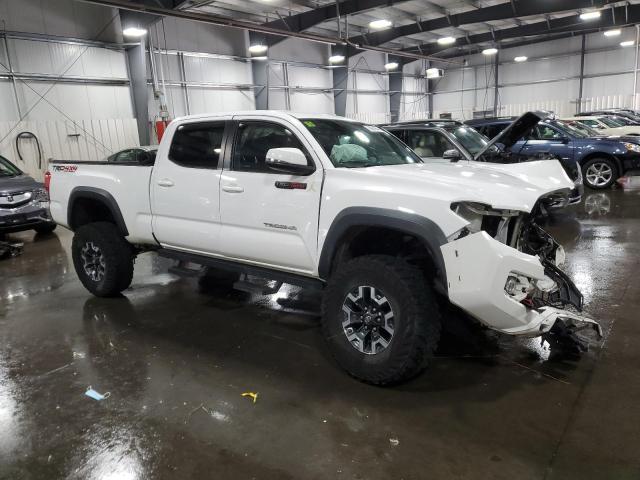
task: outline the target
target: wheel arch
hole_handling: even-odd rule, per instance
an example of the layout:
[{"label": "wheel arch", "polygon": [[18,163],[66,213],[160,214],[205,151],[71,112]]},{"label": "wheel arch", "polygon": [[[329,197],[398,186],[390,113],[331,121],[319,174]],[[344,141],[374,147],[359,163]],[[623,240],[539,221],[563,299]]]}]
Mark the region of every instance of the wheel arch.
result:
[{"label": "wheel arch", "polygon": [[580,164],[582,168],[588,161],[595,159],[604,158],[613,161],[616,166],[618,176],[621,176],[623,171],[622,162],[614,155],[609,153],[603,152],[594,152],[586,155],[581,159]]},{"label": "wheel arch", "polygon": [[446,243],[446,237],[437,224],[426,217],[390,209],[371,207],[349,207],[340,212],[335,218],[327,234],[321,252],[318,269],[320,278],[325,280],[330,277],[335,264],[335,260],[339,257],[343,248],[354,230],[365,228],[375,228],[410,236],[418,239],[425,248],[435,268],[434,277],[434,282],[436,289],[442,293],[447,293],[447,283],[444,259],[440,247]]},{"label": "wheel arch", "polygon": [[[116,200],[110,193],[103,189],[92,187],[75,187],[70,194],[68,205],[67,220],[70,229],[74,230],[83,225],[95,221],[110,221],[115,224],[121,234],[125,237],[129,235],[128,230],[120,209]],[[92,205],[96,207],[96,211],[90,212],[86,211],[86,205]],[[80,208],[84,208],[82,212],[78,212]]]}]

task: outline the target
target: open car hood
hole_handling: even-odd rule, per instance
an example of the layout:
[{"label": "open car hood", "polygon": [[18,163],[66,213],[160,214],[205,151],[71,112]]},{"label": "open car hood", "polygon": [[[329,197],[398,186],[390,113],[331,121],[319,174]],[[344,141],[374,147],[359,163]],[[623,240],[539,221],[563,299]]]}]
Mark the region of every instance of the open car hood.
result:
[{"label": "open car hood", "polygon": [[508,150],[519,140],[528,134],[539,122],[552,116],[547,112],[539,111],[527,112],[514,121],[499,134],[492,139],[482,150],[475,155],[474,160],[479,160],[489,148],[498,143],[502,144]]}]

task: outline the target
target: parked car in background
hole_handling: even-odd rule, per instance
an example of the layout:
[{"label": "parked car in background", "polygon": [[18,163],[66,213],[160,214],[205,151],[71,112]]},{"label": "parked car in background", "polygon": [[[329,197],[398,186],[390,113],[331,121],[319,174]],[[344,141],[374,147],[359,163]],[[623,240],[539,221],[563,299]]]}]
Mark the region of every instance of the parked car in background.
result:
[{"label": "parked car in background", "polygon": [[640,114],[632,110],[624,109],[605,109],[603,110],[587,111],[576,114],[577,117],[592,116],[613,116],[617,117],[616,120],[622,119],[626,120],[629,124],[640,125]]},{"label": "parked car in background", "polygon": [[121,164],[152,165],[155,163],[155,158],[158,148],[157,144],[152,146],[141,146],[125,149],[117,152],[107,157],[104,161]]},{"label": "parked car in background", "polygon": [[[532,130],[530,134],[521,138],[510,147],[511,151],[524,155],[528,155],[536,153],[550,153],[566,161],[572,159],[576,161],[581,167],[585,185],[593,189],[605,189],[611,187],[616,180],[631,170],[640,169],[640,138],[635,136],[613,137],[592,136],[579,129],[574,128],[569,124],[560,120],[550,118],[541,122]],[[473,126],[481,131],[490,128],[506,128],[510,124],[509,120],[499,118],[495,119],[472,120],[465,123]]]},{"label": "parked car in background", "polygon": [[49,198],[43,183],[38,182],[24,173],[16,166],[4,157],[0,156],[0,234],[24,231],[32,229],[39,233],[50,233],[57,227],[51,218],[49,212]]},{"label": "parked car in background", "polygon": [[427,162],[446,162],[462,160],[472,162],[487,162],[498,168],[509,171],[511,164],[539,160],[559,160],[568,176],[573,181],[575,186],[570,195],[569,204],[574,204],[580,202],[583,189],[581,171],[574,159],[560,160],[553,155],[535,154],[521,155],[510,150],[510,146],[528,133],[547,114],[530,112],[517,119],[508,121],[507,125],[513,127],[507,131],[501,127],[497,137],[492,141],[473,128],[458,121],[446,120],[428,120],[396,123],[382,126],[411,147],[417,155]]},{"label": "parked car in background", "polygon": [[569,123],[571,126],[575,127],[577,122],[597,130],[599,135],[611,136],[640,135],[640,125],[636,125],[626,124],[615,119],[620,119],[623,117],[601,115],[603,116],[588,116],[563,118],[562,120]]}]

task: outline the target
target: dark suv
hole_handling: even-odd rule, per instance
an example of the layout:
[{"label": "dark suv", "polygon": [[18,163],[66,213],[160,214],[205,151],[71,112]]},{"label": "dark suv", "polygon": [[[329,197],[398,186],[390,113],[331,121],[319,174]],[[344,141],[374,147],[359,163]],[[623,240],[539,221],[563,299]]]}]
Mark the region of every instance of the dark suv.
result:
[{"label": "dark suv", "polygon": [[[495,144],[475,129],[458,121],[446,120],[427,120],[390,124],[382,127],[398,137],[411,147],[418,156],[428,161],[457,161],[463,159],[469,161],[479,161],[504,164],[549,159],[559,160],[568,176],[574,181],[576,188],[571,192],[569,203],[574,204],[580,202],[583,189],[581,172],[575,160],[558,158],[551,154],[528,152],[521,154],[509,148],[514,143],[522,136],[528,134],[542,118],[546,117],[546,112],[529,112],[516,119],[506,119],[506,124],[497,129],[497,133],[503,133]],[[503,132],[507,126],[512,126],[508,131]]]},{"label": "dark suv", "polygon": [[[631,170],[640,169],[640,140],[637,136],[615,137],[593,136],[575,128],[566,122],[552,118],[548,118],[538,124],[529,134],[522,137],[510,147],[512,151],[521,154],[548,153],[556,156],[563,161],[576,161],[581,166],[585,184],[592,189],[607,189],[621,176]],[[492,129],[504,129],[511,123],[509,119],[499,118],[493,119],[472,120],[465,123],[483,132],[488,132]]]},{"label": "dark suv", "polygon": [[56,226],[49,214],[49,198],[43,184],[36,181],[24,173],[17,167],[5,158],[0,155],[0,234],[23,231],[32,229],[39,233],[48,233],[53,231]]}]

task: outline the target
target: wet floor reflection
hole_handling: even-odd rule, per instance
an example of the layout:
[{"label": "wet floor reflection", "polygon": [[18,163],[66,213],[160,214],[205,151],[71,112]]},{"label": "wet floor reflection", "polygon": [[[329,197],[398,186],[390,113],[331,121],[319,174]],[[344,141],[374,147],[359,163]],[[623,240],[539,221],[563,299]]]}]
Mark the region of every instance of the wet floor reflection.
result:
[{"label": "wet floor reflection", "polygon": [[[278,294],[265,296],[236,291],[224,285],[175,277],[166,271],[170,262],[148,253],[139,257],[132,287],[119,299],[97,299],[87,294],[69,269],[69,233],[61,231],[51,238],[34,240],[30,234],[16,236],[25,241],[25,252],[21,258],[0,262],[0,478],[340,478],[399,478],[423,478],[426,466],[435,478],[539,478],[552,458],[577,397],[598,361],[596,348],[576,361],[541,339],[515,339],[485,330],[458,312],[449,311],[438,353],[426,372],[411,382],[389,389],[372,388],[353,380],[338,369],[323,345],[319,328],[320,294],[287,285]],[[588,313],[602,321],[608,333],[617,317],[611,311],[625,303],[624,293],[635,280],[640,192],[632,185],[606,192],[586,192],[584,203],[553,216],[548,227],[567,248],[567,269],[585,295]],[[100,403],[83,395],[88,386],[112,396]],[[255,405],[241,394],[248,391],[260,393]],[[463,446],[464,460],[451,450],[450,445]]]}]

